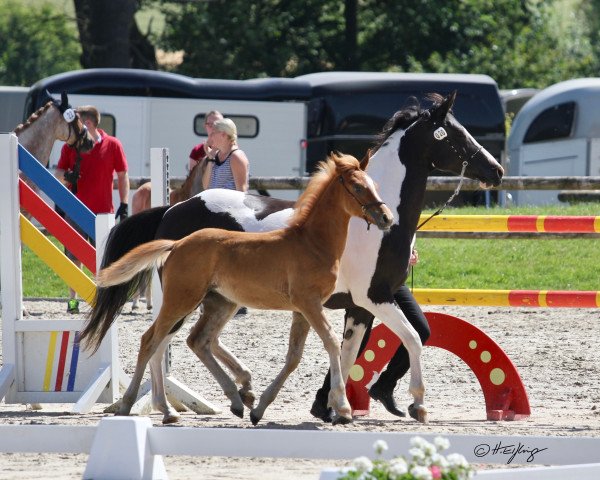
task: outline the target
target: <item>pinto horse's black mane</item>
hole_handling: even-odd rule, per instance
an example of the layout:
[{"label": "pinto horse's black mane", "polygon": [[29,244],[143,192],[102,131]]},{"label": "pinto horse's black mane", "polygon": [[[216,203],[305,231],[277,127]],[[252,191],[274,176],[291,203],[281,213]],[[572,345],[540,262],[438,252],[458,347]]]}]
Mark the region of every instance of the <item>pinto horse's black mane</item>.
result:
[{"label": "pinto horse's black mane", "polygon": [[[387,121],[382,130],[376,137],[376,141],[375,146],[371,149],[371,153],[375,153],[394,132],[399,129],[406,129],[424,114],[428,114],[429,110],[423,108],[419,101],[416,97],[412,96],[408,98],[406,107],[398,111]],[[430,93],[425,98],[432,103],[432,108],[440,105],[444,99],[442,95],[435,93]]]}]

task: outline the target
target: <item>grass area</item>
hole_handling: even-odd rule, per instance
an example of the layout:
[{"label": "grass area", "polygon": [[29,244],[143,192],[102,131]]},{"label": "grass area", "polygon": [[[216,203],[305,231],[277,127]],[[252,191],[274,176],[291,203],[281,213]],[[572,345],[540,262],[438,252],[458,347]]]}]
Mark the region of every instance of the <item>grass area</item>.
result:
[{"label": "grass area", "polygon": [[[476,240],[417,238],[420,261],[414,271],[414,286],[420,288],[532,289],[575,290],[600,290],[598,275],[600,268],[600,242],[596,239],[540,239]],[[23,247],[22,259],[23,265],[23,288],[25,297],[66,297],[68,290],[63,281],[38,259],[27,247]],[[447,208],[445,214],[473,214],[570,215],[600,215],[600,204],[589,203],[568,206],[497,208],[492,209],[474,208]]]},{"label": "grass area", "polygon": [[[39,259],[35,253],[26,246],[22,245],[23,295],[27,298],[38,297],[43,298],[68,297],[68,288],[64,281]],[[48,238],[62,251],[64,251],[63,246],[53,237]],[[92,278],[91,272],[85,268],[84,271]]]},{"label": "grass area", "polygon": [[[600,242],[596,239],[511,239],[493,240],[417,238],[420,261],[414,270],[413,283],[416,288],[522,289],[587,290],[600,290],[597,271],[600,266]],[[471,207],[446,209],[443,214],[516,215],[600,215],[600,205],[596,203],[583,203],[574,205],[534,206],[484,209]]]}]

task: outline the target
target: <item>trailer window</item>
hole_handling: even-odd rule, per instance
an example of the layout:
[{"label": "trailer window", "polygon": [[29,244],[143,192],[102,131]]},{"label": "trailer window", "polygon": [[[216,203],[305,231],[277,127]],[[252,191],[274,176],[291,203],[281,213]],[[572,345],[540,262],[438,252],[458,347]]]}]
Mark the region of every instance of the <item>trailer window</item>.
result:
[{"label": "trailer window", "polygon": [[576,106],[574,102],[566,102],[549,108],[540,113],[534,120],[529,127],[525,135],[523,143],[530,143],[570,137],[573,127]]},{"label": "trailer window", "polygon": [[101,112],[101,120],[98,127],[106,132],[109,136],[116,136],[116,120],[114,115]]},{"label": "trailer window", "polygon": [[[255,138],[259,132],[259,122],[257,117],[248,115],[224,114],[224,117],[232,120],[236,126],[239,138]],[[205,119],[205,114],[200,114],[195,116],[194,121],[194,131],[197,136],[208,136],[204,125]]]}]

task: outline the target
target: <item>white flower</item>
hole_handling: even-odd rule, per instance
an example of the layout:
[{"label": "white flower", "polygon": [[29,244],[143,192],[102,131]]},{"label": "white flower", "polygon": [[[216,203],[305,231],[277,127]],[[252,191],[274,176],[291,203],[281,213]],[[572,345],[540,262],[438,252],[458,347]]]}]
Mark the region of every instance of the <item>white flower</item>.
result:
[{"label": "white flower", "polygon": [[408,451],[414,461],[420,464],[426,459],[424,451],[418,448],[412,448]]},{"label": "white flower", "polygon": [[431,480],[433,479],[431,471],[426,467],[416,465],[418,466],[413,466],[410,471],[410,472],[415,478],[415,480]]},{"label": "white flower", "polygon": [[430,443],[426,443],[423,448],[425,455],[429,457],[437,453],[437,449],[434,445]]},{"label": "white flower", "polygon": [[447,450],[450,446],[450,444],[449,440],[443,437],[434,437],[434,444],[439,452]]},{"label": "white flower", "polygon": [[426,447],[424,446],[430,443],[425,440],[425,439],[419,436],[418,436],[411,438],[410,443],[411,446],[416,448],[423,449]]},{"label": "white flower", "polygon": [[391,460],[389,464],[389,473],[391,477],[391,480],[394,480],[399,477],[407,473],[408,473],[408,466],[406,462],[403,457],[399,457]]},{"label": "white flower", "polygon": [[388,450],[388,447],[387,443],[383,440],[377,440],[373,445],[373,449],[374,449],[377,455],[380,455],[384,452]]},{"label": "white flower", "polygon": [[448,468],[449,464],[446,458],[442,455],[438,453],[436,453],[431,456],[430,461],[430,465],[436,465],[443,469]]},{"label": "white flower", "polygon": [[458,453],[453,453],[446,456],[446,460],[447,460],[451,468],[458,467],[467,467],[468,463],[463,455]]},{"label": "white flower", "polygon": [[373,469],[373,464],[370,459],[365,456],[361,456],[354,459],[353,464],[354,469],[359,472],[369,472]]}]

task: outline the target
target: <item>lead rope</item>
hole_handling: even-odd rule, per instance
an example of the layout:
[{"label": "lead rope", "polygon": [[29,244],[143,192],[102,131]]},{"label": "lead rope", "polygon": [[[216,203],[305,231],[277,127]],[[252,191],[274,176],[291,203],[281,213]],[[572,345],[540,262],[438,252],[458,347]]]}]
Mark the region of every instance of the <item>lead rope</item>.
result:
[{"label": "lead rope", "polygon": [[[461,189],[465,179],[464,175],[466,168],[468,165],[468,161],[463,161],[461,170],[459,183],[453,193],[449,198],[444,204],[444,205],[417,226],[417,231],[424,225],[433,218],[441,213],[453,200],[459,193]],[[414,266],[411,266],[411,294],[414,290]]]},{"label": "lead rope", "polygon": [[457,196],[461,189],[465,179],[464,175],[466,168],[468,165],[468,161],[463,161],[461,170],[459,183],[453,193],[449,198],[444,204],[444,205],[431,215],[425,220],[417,226],[417,231],[434,217],[442,213],[442,212],[453,200]]}]

